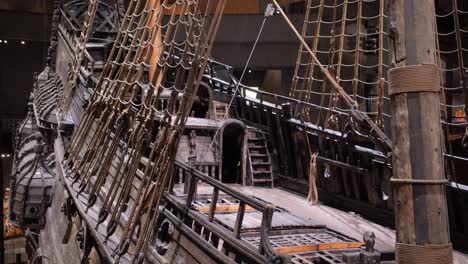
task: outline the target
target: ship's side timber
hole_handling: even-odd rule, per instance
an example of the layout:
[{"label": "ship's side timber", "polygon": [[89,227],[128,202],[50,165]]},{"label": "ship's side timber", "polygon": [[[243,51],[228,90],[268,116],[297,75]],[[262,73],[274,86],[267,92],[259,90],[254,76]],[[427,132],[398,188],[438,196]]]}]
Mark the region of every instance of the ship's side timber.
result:
[{"label": "ship's side timber", "polygon": [[[319,168],[318,189],[321,200],[339,208],[362,213],[373,220],[392,226],[393,222],[392,212],[393,208],[389,178],[391,173],[391,165],[382,152],[375,150],[365,135],[357,134],[344,130],[339,131],[320,127],[310,123],[305,123],[292,117],[289,111],[299,105],[306,105],[312,108],[320,108],[320,106],[287,97],[262,91],[258,91],[241,85],[241,94],[234,95],[235,87],[232,83],[214,77],[210,79],[214,92],[214,97],[223,97],[228,98],[235,95],[236,116],[247,124],[258,128],[268,133],[269,147],[275,161],[274,165],[275,185],[284,187],[304,195],[308,193],[309,154],[305,146],[311,145],[312,150],[316,150],[319,145],[327,150],[324,155],[318,157]],[[347,114],[336,112],[339,122],[343,127],[349,117]],[[328,178],[323,177],[326,168],[330,170],[332,177]],[[256,98],[246,96],[246,91],[256,92]],[[229,101],[227,98],[221,101]]]},{"label": "ship's side timber", "polygon": [[[52,208],[48,212],[47,217],[48,221],[40,237],[41,247],[41,251],[44,256],[55,260],[55,263],[65,263],[64,260],[71,259],[73,263],[77,263],[82,260],[84,249],[87,243],[99,254],[100,263],[113,263],[112,252],[116,245],[116,234],[110,238],[108,243],[103,243],[105,239],[105,234],[103,228],[95,230],[97,222],[97,212],[91,210],[85,213],[86,207],[86,201],[82,196],[76,197],[77,190],[72,186],[70,181],[66,177],[62,166],[57,166],[58,181],[56,187],[56,194],[54,197]],[[159,257],[154,247],[151,245],[145,258],[150,262],[167,263],[185,263],[184,260],[190,260],[190,263],[217,263],[215,262],[204,262],[211,258],[203,257],[203,253],[199,248],[197,253],[195,248],[186,242],[186,238],[179,236],[180,245],[173,247],[174,254],[169,258]],[[64,146],[62,139],[58,138],[55,143],[55,152],[57,156],[57,162],[63,162]],[[128,218],[125,213],[119,221],[120,229],[121,229]],[[77,236],[82,237],[83,232],[89,232],[88,240],[80,238],[78,242],[76,240]],[[120,262],[126,263],[130,260],[128,257],[123,257]],[[139,185],[138,180],[133,185]],[[102,195],[99,199],[103,199]],[[115,232],[118,234],[120,230]],[[183,247],[188,247],[188,250]]]},{"label": "ship's side timber", "polygon": [[[326,155],[318,157],[320,169],[319,176],[319,189],[320,199],[337,207],[357,212],[372,219],[389,224],[393,221],[391,195],[388,184],[390,165],[383,154],[374,150],[365,136],[342,130],[338,131],[326,129],[310,124],[305,124],[299,120],[291,118],[289,108],[305,103],[275,94],[258,91],[256,98],[247,97],[245,92],[251,88],[241,86],[242,95],[236,95],[234,102],[238,118],[249,125],[261,129],[269,135],[269,147],[276,159],[275,178],[278,186],[306,194],[308,185],[307,177],[308,165],[308,154],[303,147],[309,141],[314,148],[320,145],[328,145]],[[463,185],[452,184],[450,188],[453,201],[451,212],[451,220],[457,223],[454,228],[457,232],[458,241],[462,244],[466,240],[468,217],[459,208],[465,208],[466,193]],[[173,236],[177,244],[172,244],[172,253],[165,253],[174,256],[179,256],[177,260],[171,259],[169,263],[186,258],[201,259],[208,262],[206,255],[202,256],[198,251],[204,246],[204,242],[200,242],[194,246],[193,240],[187,239],[194,232],[184,229],[186,233],[176,230]],[[208,75],[203,79],[213,87],[215,97],[220,101],[229,102],[234,92],[235,83],[223,80],[218,80],[214,77]],[[94,75],[90,74],[91,70],[87,67],[83,67],[83,77],[80,81],[81,88],[77,91],[84,94],[76,97],[74,113],[77,121],[81,118],[87,92],[86,88],[92,87]],[[150,247],[151,254],[147,258],[151,260],[157,255],[155,247]],[[181,223],[177,218],[173,218],[164,210],[164,215],[175,223]],[[90,216],[85,215],[86,206],[81,208],[84,221]],[[119,223],[121,229],[123,221],[127,221],[125,213]],[[138,183],[138,179],[132,187],[132,191],[136,190]],[[332,173],[329,178],[323,176],[326,171]],[[90,221],[89,227],[94,228],[95,222]],[[61,67],[63,77],[66,67]],[[115,171],[110,173],[110,178],[115,175]],[[181,207],[182,211],[189,209],[190,206],[186,208]],[[342,121],[348,117],[343,114]],[[58,217],[57,213],[50,217]],[[109,188],[108,183],[103,188]],[[71,190],[71,194],[77,191]],[[106,194],[105,190],[101,193]]]},{"label": "ship's side timber", "polygon": [[[86,190],[77,196],[79,192],[77,185],[73,186],[72,180],[68,178],[68,174],[60,165],[59,172],[62,188],[56,187],[59,189],[66,190],[69,195],[68,199],[75,208],[74,210],[77,218],[83,228],[81,232],[74,234],[73,224],[68,239],[67,243],[73,243],[73,235],[79,234],[79,237],[87,237],[86,234],[90,234],[89,239],[83,240],[83,251],[91,246],[86,246],[87,242],[100,252],[102,261],[112,261],[112,253],[117,243],[116,238],[127,220],[127,216],[124,212],[118,220],[119,228],[118,226],[115,234],[108,238],[106,245],[105,229],[102,225],[96,230],[98,212],[95,208],[91,208],[86,212],[87,203]],[[211,252],[206,256],[206,248],[209,244],[198,238],[198,243],[193,241],[201,236],[193,232],[200,232],[199,226],[192,226],[193,230],[181,227],[181,230],[174,233],[173,254],[168,254],[169,263],[175,259],[193,258],[199,260],[203,263],[209,260],[216,262],[223,260],[228,263],[230,261],[220,253],[220,248],[212,248]],[[223,227],[218,224],[214,224],[214,226],[210,225],[227,242],[223,243],[224,247],[232,252],[239,259],[254,258],[260,263],[266,262],[265,257],[256,249],[251,245],[248,245],[244,242],[239,242],[239,238],[229,232],[223,231]],[[117,171],[115,167],[109,171],[108,179],[100,194],[96,203],[98,209],[107,192],[106,189],[108,189]],[[63,164],[64,144],[59,136],[55,146],[58,164]],[[145,258],[149,261],[156,259],[166,259],[157,255],[157,249],[151,244]],[[171,217],[170,211],[164,209],[164,215],[171,220],[173,224],[181,223],[178,217]],[[173,207],[179,204],[178,210],[183,212],[190,208],[182,203],[182,208],[179,202],[172,202]],[[70,224],[66,221],[55,222],[54,223],[63,226],[59,229],[66,230]],[[67,218],[66,214],[60,215],[58,210],[53,213],[48,217]],[[132,184],[132,189],[135,190],[140,183],[141,179],[138,176]],[[120,260],[125,263],[129,261],[128,256],[123,256]],[[72,254],[81,256],[84,253],[81,249]],[[57,196],[57,200],[65,199],[65,196]],[[250,252],[250,257],[243,252],[246,249]],[[240,246],[237,244],[245,245],[238,250],[232,250]],[[84,143],[85,144],[90,144],[90,137]],[[265,237],[266,232],[262,232],[262,237]],[[57,206],[61,202],[54,201]],[[242,232],[239,227],[236,232]],[[168,204],[172,203],[169,197]],[[133,202],[131,198],[129,207]],[[261,246],[265,248],[268,244]],[[252,202],[251,203],[258,204],[258,202]],[[64,237],[69,232],[65,232]],[[41,238],[45,243],[45,238]],[[53,247],[52,251],[57,250]],[[141,175],[137,172],[137,176]],[[66,201],[62,201],[62,205]],[[181,232],[181,236],[177,232]],[[134,197],[135,193],[131,195]]]},{"label": "ship's side timber", "polygon": [[[253,89],[240,85],[240,94],[235,94],[234,80],[228,81],[212,75],[206,75],[206,82],[210,84],[213,90],[213,97],[222,102],[229,102],[232,96],[237,97],[233,100],[236,111],[237,117],[247,124],[261,129],[269,134],[269,145],[277,166],[274,167],[275,185],[307,196],[309,183],[308,178],[309,154],[304,146],[309,143],[312,149],[317,149],[319,145],[327,147],[326,155],[318,157],[319,176],[317,185],[320,200],[329,205],[342,210],[356,212],[371,220],[389,227],[394,227],[393,202],[390,181],[392,165],[382,152],[375,150],[369,143],[365,136],[353,133],[345,130],[339,131],[322,128],[313,124],[301,122],[291,116],[290,110],[299,105],[320,108],[320,106],[300,101],[283,96]],[[465,252],[468,250],[468,214],[462,213],[467,211],[464,201],[468,195],[468,186],[454,181],[446,185],[450,226],[454,247]],[[463,171],[463,166],[468,160],[456,155],[445,154],[445,159],[457,161],[457,171]],[[213,61],[213,68],[220,70],[229,66]],[[345,114],[337,113],[341,124],[349,117]],[[324,173],[328,166],[331,172],[331,178],[324,177]],[[255,92],[256,98],[246,96],[247,91]],[[309,139],[307,143],[306,133]]]},{"label": "ship's side timber", "polygon": [[59,169],[56,170],[58,176],[55,187],[55,192],[51,206],[46,215],[47,222],[40,234],[39,242],[40,246],[39,252],[44,259],[47,259],[54,263],[77,263],[81,261],[80,257],[82,253],[78,241],[72,238],[70,243],[63,243],[64,239],[69,232],[69,237],[75,237],[80,227],[80,223],[74,224],[68,223],[68,219],[61,210],[65,209],[65,205],[67,201],[68,192],[64,187],[62,178],[59,174]]}]

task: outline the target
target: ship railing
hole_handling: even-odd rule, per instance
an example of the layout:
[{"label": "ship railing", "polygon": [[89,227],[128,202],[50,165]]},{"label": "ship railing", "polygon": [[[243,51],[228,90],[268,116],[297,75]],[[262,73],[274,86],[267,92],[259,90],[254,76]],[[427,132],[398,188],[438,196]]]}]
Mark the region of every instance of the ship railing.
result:
[{"label": "ship railing", "polygon": [[[317,126],[317,131],[323,133],[333,135],[343,134],[339,131],[344,131],[350,117],[349,113],[337,109],[319,105],[278,94],[268,92],[253,88],[238,82],[239,81],[230,74],[231,70],[229,66],[213,61],[211,62],[214,67],[223,68],[223,70],[229,72],[230,78],[230,82],[208,74],[204,76],[209,81],[214,92],[230,97],[235,96],[237,99],[237,103],[241,105],[239,115],[244,119],[263,125],[268,125],[262,116],[262,112],[266,111],[281,114],[288,120],[293,121],[299,121],[305,126],[313,123],[312,120],[292,116],[292,109],[303,109],[304,116],[316,116],[317,113],[322,112],[324,116],[334,115],[337,119],[338,127],[336,130]],[[356,131],[353,131],[363,140],[369,137]]]},{"label": "ship railing", "polygon": [[[226,64],[210,59],[209,64],[204,76],[204,81],[211,84],[212,90],[220,94],[227,95],[229,100],[233,95],[245,102],[245,106],[251,106],[255,107],[259,104],[265,105],[265,106],[282,110],[283,106],[287,106],[291,109],[302,109],[305,111],[322,111],[336,115],[336,117],[341,120],[339,123],[344,125],[349,119],[350,115],[346,112],[341,110],[319,105],[313,103],[300,100],[294,98],[257,89],[251,87],[241,83],[232,75],[232,67]],[[229,81],[216,77],[216,71],[221,71],[226,72],[229,77]],[[174,56],[175,60],[179,59],[179,56]],[[255,94],[255,97],[249,96],[249,94]],[[359,136],[367,137],[364,134]],[[165,54],[169,55],[166,51]]]},{"label": "ship railing", "polygon": [[[248,125],[258,125],[266,129],[270,124],[268,118],[264,115],[268,114],[276,116],[295,125],[304,127],[314,134],[324,134],[328,136],[343,138],[347,136],[341,131],[347,131],[347,125],[351,116],[347,113],[328,107],[295,99],[290,97],[259,90],[253,88],[239,83],[232,77],[230,82],[211,76],[205,74],[205,78],[211,81],[213,91],[231,98],[236,97],[236,103],[241,107],[238,107],[240,118],[251,123]],[[313,116],[322,111],[324,116],[334,115],[338,121],[336,129],[328,128],[313,123],[312,120],[307,120],[304,116]],[[365,142],[371,142],[368,136],[357,131],[353,130],[354,135],[358,137],[361,144]],[[292,116],[292,109],[303,109],[305,115],[301,117]],[[371,143],[362,147],[374,149]],[[257,95],[254,97],[248,96],[249,92]],[[377,156],[384,156],[380,151],[376,151],[381,154]]]},{"label": "ship railing", "polygon": [[77,28],[73,25],[73,23],[69,18],[65,11],[62,9],[60,9],[60,16],[59,25],[58,25],[63,31],[66,35],[66,37],[70,40],[72,47],[76,47],[77,43],[77,34],[82,30]]},{"label": "ship railing", "polygon": [[[324,110],[345,117],[349,117],[349,114],[344,112],[340,111],[327,107],[322,106],[308,102],[303,101],[289,97],[260,90],[253,88],[243,84],[238,84],[236,79],[234,79],[230,82],[214,77],[209,78],[214,82],[214,91],[221,92],[219,93],[234,95],[250,102],[257,103],[263,103],[272,107],[277,107],[281,109],[281,106],[285,104],[298,105],[303,108],[309,107],[318,110]],[[247,95],[249,91],[257,95],[255,98]],[[237,84],[239,87],[236,93],[236,88]]]},{"label": "ship railing", "polygon": [[[217,162],[195,162],[194,165],[199,171],[212,178],[218,178],[219,176],[219,163]],[[191,176],[188,174],[186,174],[187,171],[183,169],[176,167],[174,169],[172,177],[174,178],[174,184],[185,184],[184,193],[187,193],[188,189],[187,186],[189,182],[190,181],[184,180],[189,178]]]},{"label": "ship railing", "polygon": [[[241,108],[241,115],[250,120],[260,120],[260,118],[250,115],[243,110],[242,108],[257,108],[261,107],[276,108],[281,111],[277,111],[287,115],[284,110],[288,111],[287,107],[291,109],[297,107],[298,104],[302,109],[313,108],[317,110],[323,110],[335,114],[340,119],[345,120],[349,119],[349,114],[344,112],[303,101],[292,98],[255,89],[243,84],[238,84],[239,88],[237,93],[235,93],[237,84],[235,78],[230,82],[214,77],[206,75],[205,78],[209,78],[212,82],[213,91],[228,95],[235,95],[241,101],[245,101],[244,106]],[[343,132],[345,129],[339,131],[321,127],[309,122],[305,122],[291,117],[290,122],[299,126],[303,126],[315,131],[323,132],[329,135],[339,137],[344,137]],[[366,147],[358,146],[357,149],[358,152],[365,152],[370,154],[381,160],[385,158],[382,152],[372,149]],[[468,163],[468,158],[457,155],[449,154],[444,154],[445,159],[463,163]],[[254,98],[247,96],[248,91],[256,93],[256,98]],[[211,62],[221,65],[221,67],[229,67],[229,66],[215,62]],[[368,138],[366,135],[358,134],[359,137],[364,138]],[[262,106],[258,106],[258,104],[262,104]],[[355,133],[359,133],[358,131],[354,131]]]},{"label": "ship railing", "polygon": [[76,28],[73,23],[69,18],[69,17],[63,9],[60,9],[60,15],[61,13],[60,19],[61,17],[60,22],[59,24],[61,25],[69,31],[72,32],[79,32],[82,30],[77,28]]},{"label": "ship railing", "polygon": [[[176,216],[166,208],[164,212],[167,217],[172,221],[182,222],[192,230],[187,233],[195,235],[202,245],[209,246],[217,252],[211,252],[221,258],[226,257],[226,254],[221,252],[213,245],[208,242],[214,237],[221,239],[228,249],[230,249],[241,258],[247,258],[255,263],[266,263],[275,253],[270,243],[269,234],[271,229],[273,214],[275,210],[275,206],[246,195],[185,163],[176,161],[173,168],[178,171],[182,170],[187,177],[184,179],[189,182],[185,185],[187,196],[185,201],[181,200],[174,192],[175,181],[175,177],[171,177],[167,197],[167,201],[175,207],[182,214],[178,217]],[[237,215],[233,230],[231,230],[215,222],[215,216],[218,204],[218,198],[221,193],[229,196],[239,201],[239,205],[237,209]],[[261,242],[258,249],[241,239],[241,232],[246,209],[259,211],[262,215],[260,231]],[[212,187],[213,189],[209,208],[205,214],[196,210],[193,205],[199,183],[203,183]],[[192,226],[200,226],[193,230]]]},{"label": "ship railing", "polygon": [[84,52],[85,57],[84,55],[83,61],[81,65],[86,69],[90,76],[93,75],[95,67],[95,61],[93,57],[91,55],[87,49],[85,49]]}]

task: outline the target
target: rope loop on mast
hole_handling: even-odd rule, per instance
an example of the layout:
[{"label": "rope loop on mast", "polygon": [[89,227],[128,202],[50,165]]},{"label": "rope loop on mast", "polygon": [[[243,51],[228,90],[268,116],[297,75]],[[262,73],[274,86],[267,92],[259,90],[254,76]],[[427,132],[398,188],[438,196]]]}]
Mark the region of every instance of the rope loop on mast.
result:
[{"label": "rope loop on mast", "polygon": [[394,177],[390,178],[391,183],[396,184],[403,184],[422,185],[443,185],[448,183],[448,181],[447,179],[439,180],[435,180],[415,179],[409,179],[393,178]]}]

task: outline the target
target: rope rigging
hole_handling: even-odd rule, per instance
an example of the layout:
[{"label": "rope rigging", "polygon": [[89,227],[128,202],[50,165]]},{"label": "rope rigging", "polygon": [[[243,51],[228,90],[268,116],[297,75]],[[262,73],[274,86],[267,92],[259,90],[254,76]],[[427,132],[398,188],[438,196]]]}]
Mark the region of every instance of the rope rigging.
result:
[{"label": "rope rigging", "polygon": [[[251,49],[239,79],[235,81],[236,85],[233,94],[237,94],[241,93],[240,86],[249,67],[250,62],[253,56],[263,31],[268,18],[274,14],[275,10],[272,4],[268,4],[264,13],[264,17],[262,21],[261,25],[258,31],[257,36],[253,45]],[[218,134],[220,133],[221,127],[219,127],[214,134],[213,138],[210,143],[208,147],[205,151],[202,156],[201,161],[206,161],[206,157],[208,153],[212,150],[213,146],[216,142]],[[226,108],[226,110],[221,120],[224,121],[228,118],[228,114],[233,104],[236,97],[232,96]]]},{"label": "rope rigging", "polygon": [[[460,6],[465,6],[462,1],[452,0],[447,6],[448,10],[437,9],[435,15],[435,21],[437,26],[435,31],[437,42],[437,53],[438,63],[441,69],[441,105],[442,119],[441,121],[444,132],[444,136],[448,155],[454,155],[453,151],[454,147],[453,145],[455,140],[461,139],[461,145],[467,152],[468,148],[468,129],[467,125],[468,109],[468,95],[466,83],[467,69],[465,59],[468,51],[466,41],[468,36],[466,26],[460,23],[466,20],[467,10],[462,10]],[[450,170],[450,175],[454,175],[454,169],[453,160],[450,160]]]},{"label": "rope rigging", "polygon": [[[130,212],[112,254],[118,259],[130,252],[132,263],[141,263],[157,221],[159,206],[171,172],[179,140],[191,111],[193,102],[206,67],[223,12],[226,0],[216,1],[208,0],[205,7],[197,0],[157,1],[131,0],[111,51],[84,115],[76,129],[67,152],[66,164],[78,195],[87,198],[87,211],[94,206],[104,187],[109,186],[98,214],[97,229],[106,222],[106,243],[115,233],[124,213]],[[322,1],[315,7],[310,0],[307,3],[306,16],[300,36],[301,40],[290,94],[293,98],[315,104],[317,108],[303,108],[299,103],[293,114],[303,122],[314,123],[319,127],[339,130],[349,122],[357,122],[385,151],[390,149],[390,142],[383,132],[384,124],[390,116],[384,109],[390,99],[385,96],[387,83],[386,74],[390,63],[385,59],[388,55],[385,8],[383,0],[334,0],[331,6]],[[443,82],[442,102],[447,139],[450,127],[466,127],[466,96],[465,104],[448,102],[449,93],[466,92],[464,57],[463,36],[468,31],[461,29],[456,15],[463,14],[454,1],[454,9],[451,13],[438,15],[436,19],[453,18],[455,29],[448,33],[435,32],[438,37],[456,36],[456,50],[442,50],[437,42],[439,65],[444,70],[440,73],[452,71],[459,75],[459,83],[452,87]],[[92,31],[92,22],[83,26],[72,71],[62,101],[62,113],[66,115],[73,103],[71,97],[77,80],[86,42]],[[241,76],[236,83],[235,95],[238,91],[268,17],[266,13],[264,19]],[[317,152],[312,152],[305,132],[311,158],[309,175],[312,183],[317,179]],[[450,120],[451,113],[464,109],[463,123]],[[457,67],[442,64],[454,53],[458,59]],[[315,187],[311,189],[309,201],[316,202],[317,196]],[[212,148],[218,134],[218,129],[204,155]],[[339,113],[346,113],[352,120],[341,120]],[[228,105],[224,120],[234,100],[234,95]],[[109,171],[116,171],[110,183]],[[89,21],[92,12],[90,0]],[[171,14],[166,20],[163,14]],[[148,152],[147,160],[141,162]],[[133,244],[134,236],[138,241]]]},{"label": "rope rigging", "polygon": [[[132,0],[129,5],[112,49],[91,98],[91,102],[73,135],[67,154],[66,164],[70,172],[70,178],[76,186],[77,196],[84,195],[88,201],[86,212],[95,205],[97,198],[107,181],[109,172],[115,170],[115,175],[105,196],[99,215],[99,220],[96,229],[107,220],[106,240],[115,233],[118,224],[127,207],[131,207],[130,215],[113,255],[118,259],[129,251],[131,245],[130,238],[137,234],[137,243],[133,245],[132,263],[141,263],[158,215],[158,207],[172,170],[172,166],[178,142],[188,117],[202,77],[205,71],[226,1],[207,1],[206,5],[199,4],[198,0],[156,1]],[[137,176],[143,154],[150,150],[149,158],[144,166],[143,175]],[[135,180],[139,180],[136,197],[130,196]],[[163,14],[171,14],[168,23],[163,22]],[[153,61],[155,51],[159,54],[157,60]],[[163,91],[170,92],[168,97],[162,95]],[[157,128],[156,135],[152,132]]]},{"label": "rope rigging", "polygon": [[[336,76],[326,67],[321,63],[320,54],[317,52],[321,47],[317,37],[312,40],[306,36],[311,24],[316,36],[320,36],[320,28],[326,28],[326,24],[311,22],[311,15],[316,13],[307,11],[302,36],[297,30],[284,12],[280,7],[276,0],[273,1],[280,13],[301,43],[296,68],[290,93],[290,96],[301,101],[304,93],[309,102],[317,107],[307,107],[307,109],[294,109],[294,116],[303,116],[303,121],[308,121],[311,116],[320,116],[316,111],[320,112],[323,107],[319,106],[317,102],[313,101],[320,99],[310,95],[311,91],[315,89],[318,93],[322,94],[325,92],[320,93],[320,89],[324,90],[321,85],[314,85],[313,81],[318,79],[324,82],[328,82],[333,89],[339,94],[341,101],[347,109],[347,111],[337,107],[338,112],[349,112],[351,116],[351,120],[347,120],[346,124],[350,122],[358,124],[358,126],[354,125],[352,127],[365,131],[365,133],[374,144],[387,154],[391,152],[391,141],[378,125],[368,116],[371,112],[360,109],[362,106],[358,100],[353,99],[348,93],[350,87],[344,84],[343,76]],[[325,6],[323,1],[321,1],[316,15],[327,17],[327,13],[330,13],[330,7]],[[361,49],[359,43],[355,43],[355,50],[370,52],[377,50],[374,44],[369,50]],[[358,9],[362,9],[362,4],[375,4],[377,1],[367,1],[359,0],[353,3],[358,3]],[[366,44],[375,43],[375,39],[370,39]],[[308,42],[313,41],[313,48],[308,47]],[[361,54],[357,52],[354,57],[355,61]],[[321,127],[324,128],[324,121],[317,120],[317,123],[322,122]],[[309,0],[307,7],[311,6],[311,0]],[[337,79],[341,79],[341,83],[337,83]],[[335,24],[332,20],[328,25]],[[319,71],[313,71],[316,66]],[[354,70],[354,76],[359,71]],[[364,92],[361,96],[367,96]],[[380,45],[384,45],[381,40]],[[303,55],[308,53],[308,57]],[[316,21],[324,20],[321,18]],[[360,27],[359,24],[354,26]],[[299,79],[298,76],[304,77]],[[329,47],[327,53],[329,55]],[[302,82],[298,84],[300,79]],[[339,33],[344,35],[344,32]],[[306,69],[303,69],[305,64]],[[357,89],[352,89],[357,92]]]},{"label": "rope rigging", "polygon": [[80,72],[80,68],[85,55],[86,45],[90,36],[92,35],[93,27],[94,22],[99,3],[99,0],[89,0],[88,6],[83,23],[82,29],[78,40],[76,49],[75,56],[72,63],[71,70],[71,74],[64,89],[63,95],[60,100],[61,118],[65,119],[69,112],[72,98],[72,94],[76,86],[78,77]]},{"label": "rope rigging", "polygon": [[[352,99],[358,103],[359,110],[370,116],[382,127],[385,119],[390,118],[389,114],[384,112],[384,104],[388,104],[389,100],[384,93],[386,83],[385,74],[389,67],[388,63],[383,59],[387,56],[388,50],[385,46],[385,41],[378,41],[388,35],[384,26],[387,20],[383,1],[339,0],[328,6],[322,0],[318,5],[312,6],[312,1],[308,1],[301,36],[306,42],[311,44],[311,49],[320,61],[328,61],[328,69],[335,80],[344,90],[352,95]],[[327,92],[323,83],[328,81],[323,74],[314,70],[318,67],[311,59],[302,42],[299,47],[298,55],[290,93],[291,97],[320,105],[325,96],[325,101],[331,102],[332,108],[341,112],[349,112],[350,110],[343,101],[338,100],[336,91]],[[321,107],[317,109],[295,109],[296,115],[304,111],[308,111],[307,115],[320,117]],[[375,72],[374,76],[368,76],[367,72]],[[323,38],[328,39],[328,45],[323,42]],[[378,59],[368,58],[378,54]],[[323,119],[321,122],[318,117],[316,122],[323,124]],[[335,63],[335,56],[339,57]],[[326,114],[333,117],[332,113]],[[377,12],[367,10],[379,10]],[[331,121],[328,117],[326,122]],[[363,25],[374,25],[369,27]],[[365,9],[366,13],[361,12]]]}]

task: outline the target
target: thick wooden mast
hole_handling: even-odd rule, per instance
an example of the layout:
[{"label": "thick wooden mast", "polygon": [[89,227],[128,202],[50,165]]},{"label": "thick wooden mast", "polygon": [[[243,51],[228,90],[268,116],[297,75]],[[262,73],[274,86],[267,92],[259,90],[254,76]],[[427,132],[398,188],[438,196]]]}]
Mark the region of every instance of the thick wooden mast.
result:
[{"label": "thick wooden mast", "polygon": [[436,58],[436,46],[434,16],[434,0],[391,0],[390,5],[390,25],[393,42],[395,68],[389,72],[392,118],[393,148],[393,177],[392,181],[394,189],[396,227],[397,231],[396,252],[397,263],[452,263],[452,251],[450,242],[445,189],[445,176],[443,164],[440,118],[439,93],[440,83]]},{"label": "thick wooden mast", "polygon": [[[153,51],[150,58],[150,65],[149,78],[151,81],[154,77],[157,67],[157,63],[160,57],[162,40],[162,34],[160,30],[159,29],[156,33],[156,37],[154,39],[152,43]],[[156,13],[154,13],[151,18],[152,24],[149,26],[154,27],[156,23],[160,23],[162,22],[158,21],[158,17]],[[162,2],[158,1],[156,3],[155,9],[160,10],[161,10],[161,3]],[[150,0],[150,5],[154,7],[154,1],[156,1],[157,0]],[[162,77],[161,75],[156,83],[159,84]]]}]

